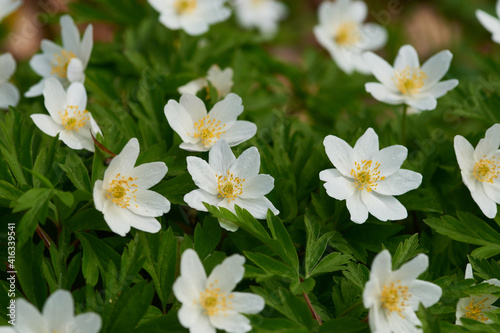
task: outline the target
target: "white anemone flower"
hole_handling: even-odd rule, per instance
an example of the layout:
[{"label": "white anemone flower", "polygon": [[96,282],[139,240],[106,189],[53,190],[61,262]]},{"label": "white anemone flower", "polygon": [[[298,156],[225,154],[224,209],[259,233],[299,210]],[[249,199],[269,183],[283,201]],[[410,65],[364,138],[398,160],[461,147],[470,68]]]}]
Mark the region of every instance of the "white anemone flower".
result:
[{"label": "white anemone flower", "polygon": [[231,12],[229,8],[224,7],[225,0],[148,0],[152,7],[157,10],[160,14],[159,20],[163,25],[172,30],[183,29],[188,35],[201,35],[209,30],[209,25],[224,21],[230,16]]},{"label": "white anemone flower", "polygon": [[[487,312],[490,312],[499,308],[491,304],[495,303],[499,298],[488,294],[483,294],[485,295],[473,296],[459,299],[456,312],[456,325],[463,325],[459,319],[463,317],[480,321],[489,324],[494,322],[488,318]],[[465,279],[474,279],[471,265],[467,263],[465,274]],[[500,287],[500,281],[497,279],[492,279],[481,282]]]},{"label": "white anemone flower", "polygon": [[378,137],[373,128],[369,128],[358,140],[353,148],[343,140],[333,135],[327,136],[323,141],[329,159],[336,168],[321,171],[319,175],[320,179],[326,182],[324,186],[328,195],[338,200],[345,200],[353,222],[358,223],[364,223],[370,213],[381,221],[394,220],[400,220],[407,217],[407,209],[392,195],[400,195],[417,188],[422,183],[422,176],[418,173],[400,168],[407,156],[408,151],[404,146],[396,145],[379,150],[379,142]]},{"label": "white anemone flower", "polygon": [[58,290],[50,295],[43,307],[42,313],[33,305],[22,299],[16,299],[16,324],[12,327],[0,327],[0,332],[5,333],[51,332],[64,333],[71,333],[75,332],[84,333],[97,333],[101,328],[102,323],[101,318],[98,314],[91,312],[81,314],[74,316],[74,302],[71,293],[65,290]]},{"label": "white anemone flower", "polygon": [[207,278],[205,270],[196,252],[190,248],[183,252],[181,259],[180,275],[173,285],[173,291],[176,297],[182,304],[178,314],[179,321],[184,327],[189,328],[190,333],[215,333],[217,329],[224,330],[230,333],[242,333],[250,331],[252,327],[249,319],[241,314],[256,314],[263,310],[265,303],[263,298],[256,294],[240,292],[232,292],[236,285],[244,277],[244,266],[245,258],[239,254],[235,254],[227,258],[220,264],[215,267]]},{"label": "white anemone flower", "polygon": [[167,166],[162,162],[147,163],[134,167],[140,152],[139,141],[133,137],[125,146],[121,152],[113,158],[104,174],[104,179],[96,181],[93,192],[93,197],[96,209],[103,212],[105,220],[111,230],[121,236],[125,236],[130,231],[131,227],[151,233],[157,233],[161,228],[161,224],[154,218],[162,215],[170,210],[170,202],[161,195],[148,189],[160,182],[164,177],[168,170]]},{"label": "white anemone flower", "polygon": [[45,85],[43,91],[45,106],[50,115],[38,114],[30,115],[35,124],[41,131],[50,136],[54,137],[59,133],[59,139],[63,141],[67,146],[73,149],[85,149],[94,152],[94,143],[91,136],[101,132],[90,112],[86,110],[87,100],[86,90],[82,84],[77,82],[71,84],[66,92],[61,83],[56,79],[50,78],[45,81]]},{"label": "white anemone flower", "polygon": [[365,308],[369,308],[369,325],[372,333],[406,333],[423,332],[415,325],[422,325],[415,313],[421,302],[425,308],[434,305],[441,298],[442,290],[438,285],[417,279],[428,267],[428,257],[424,254],[420,254],[402,266],[397,271],[392,271],[391,256],[388,250],[383,250],[374,259],[371,268],[369,280],[366,284],[363,293],[363,301]]},{"label": "white anemone flower", "polygon": [[214,105],[211,111],[207,113],[206,107],[202,100],[194,95],[188,94],[181,95],[180,103],[174,100],[169,100],[164,109],[165,115],[169,124],[176,133],[180,136],[183,141],[179,148],[191,151],[208,151],[215,143],[221,139],[225,139],[230,146],[234,146],[250,139],[256,134],[257,128],[255,124],[247,121],[237,121],[236,119],[243,111],[242,99],[234,93],[230,93],[221,101]]},{"label": "white anemone flower", "polygon": [[[212,148],[209,153],[209,163],[198,157],[187,157],[187,168],[195,183],[199,188],[185,195],[184,200],[189,206],[199,211],[208,211],[202,202],[215,206],[225,208],[235,213],[234,205],[248,210],[252,216],[258,219],[265,219],[269,208],[276,215],[280,213],[265,196],[274,188],[274,178],[266,174],[259,174],[260,164],[260,155],[256,147],[252,147],[246,150],[236,159],[229,146],[224,140],[219,140]],[[239,228],[232,222],[224,220],[219,220],[222,227],[230,231],[235,231]]]},{"label": "white anemone flower", "polygon": [[15,11],[22,5],[22,1],[20,0],[0,0],[0,22],[6,17]]},{"label": "white anemone flower", "polygon": [[314,33],[317,40],[329,53],[341,70],[348,74],[357,71],[364,74],[370,74],[370,68],[366,63],[362,56],[363,52],[377,50],[384,46],[387,41],[387,33],[386,29],[379,25],[374,23],[363,23],[367,17],[368,11],[367,5],[362,1],[338,0],[333,2],[325,1],[320,4],[318,11],[319,21],[319,25],[314,27]]},{"label": "white anemone flower", "polygon": [[463,181],[470,191],[473,199],[488,218],[493,219],[497,213],[497,203],[500,203],[500,181],[498,178],[500,171],[500,151],[498,150],[500,145],[500,124],[496,124],[489,128],[486,132],[485,138],[481,139],[475,149],[472,146],[465,138],[459,135],[455,136],[454,142],[454,146],[457,159],[461,172]]},{"label": "white anemone flower", "polygon": [[271,37],[275,35],[278,29],[278,22],[284,19],[288,12],[287,7],[282,2],[274,0],[236,0],[234,4],[235,6],[237,19],[241,26],[248,29],[254,28],[258,28],[262,35]]},{"label": "white anemone flower", "polygon": [[14,57],[9,53],[5,53],[0,56],[0,109],[8,109],[9,106],[17,106],[20,98],[20,94],[18,89],[12,84],[8,82],[14,73],[16,69],[16,63]]},{"label": "white anemone flower", "polygon": [[394,67],[390,66],[386,61],[377,55],[371,52],[365,52],[364,57],[373,74],[381,83],[365,83],[366,90],[376,99],[382,102],[395,105],[404,104],[421,111],[435,109],[437,105],[437,99],[443,96],[458,85],[459,81],[454,79],[439,82],[448,71],[453,56],[451,52],[447,50],[440,52],[429,59],[420,67],[418,55],[413,46],[409,45],[401,47],[395,60]]},{"label": "white anemone flower", "polygon": [[85,77],[84,73],[89,61],[93,46],[93,28],[91,24],[88,25],[81,40],[79,31],[72,18],[68,15],[63,15],[60,20],[63,47],[62,47],[49,40],[42,40],[41,44],[42,54],[34,55],[30,61],[30,65],[35,72],[43,77],[41,81],[35,85],[31,87],[29,91],[25,93],[25,97],[35,97],[42,94],[44,83],[47,78],[57,78],[66,89],[72,82],[77,82],[84,83]]},{"label": "white anemone flower", "polygon": [[181,94],[187,94],[196,95],[197,92],[203,88],[208,87],[209,83],[215,88],[218,94],[218,98],[223,98],[227,96],[231,91],[231,89],[234,85],[233,78],[234,73],[232,68],[225,68],[223,71],[218,65],[214,64],[209,69],[206,77],[199,78],[189,82],[185,85],[178,88],[178,92]]},{"label": "white anemone flower", "polygon": [[495,17],[481,10],[476,10],[476,16],[485,29],[492,33],[492,40],[496,43],[500,44],[500,20],[497,18],[500,17],[500,0],[498,0],[496,4],[496,13],[498,17]]}]

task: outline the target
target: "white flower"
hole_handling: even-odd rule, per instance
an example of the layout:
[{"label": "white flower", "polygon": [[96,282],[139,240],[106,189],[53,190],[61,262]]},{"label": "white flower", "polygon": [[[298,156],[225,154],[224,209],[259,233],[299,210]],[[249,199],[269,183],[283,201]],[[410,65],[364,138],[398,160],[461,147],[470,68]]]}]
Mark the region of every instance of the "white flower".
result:
[{"label": "white flower", "polygon": [[234,74],[232,68],[226,68],[222,71],[219,66],[214,64],[210,68],[207,73],[207,77],[200,78],[189,82],[185,85],[178,88],[178,92],[181,94],[188,94],[195,95],[200,90],[205,87],[208,87],[209,82],[217,90],[219,98],[224,98],[229,94],[234,83],[232,79]]},{"label": "white flower", "polygon": [[404,333],[423,332],[415,325],[422,325],[415,313],[421,303],[427,308],[438,302],[442,294],[442,289],[435,284],[417,279],[428,267],[428,257],[424,254],[420,254],[397,270],[392,272],[391,256],[388,250],[383,250],[373,260],[370,273],[370,279],[366,284],[363,293],[363,301],[365,308],[369,308],[369,325],[372,333]]},{"label": "white flower", "polygon": [[12,84],[8,82],[14,73],[16,69],[16,63],[14,57],[9,53],[0,55],[0,109],[8,109],[9,106],[17,106],[20,98],[19,90]]},{"label": "white flower", "polygon": [[179,322],[185,327],[190,329],[190,333],[215,333],[217,328],[232,333],[243,333],[252,330],[249,319],[240,313],[255,314],[263,310],[265,303],[261,296],[250,293],[232,292],[238,282],[243,278],[245,257],[235,254],[227,258],[213,269],[208,279],[204,268],[196,252],[190,248],[183,252],[181,259],[180,275],[173,285],[173,292],[182,305],[178,313]]},{"label": "white flower", "polygon": [[0,0],[0,22],[6,17],[12,13],[16,10],[21,6],[22,2],[21,0]]},{"label": "white flower", "polygon": [[230,16],[231,12],[229,8],[224,7],[225,0],[148,0],[152,7],[156,9],[160,14],[159,20],[166,27],[173,30],[183,29],[188,35],[201,35],[209,30],[209,25],[217,23],[225,20]]},{"label": "white flower", "polygon": [[255,27],[259,29],[262,35],[267,36],[274,36],[278,28],[278,22],[284,19],[287,14],[287,7],[281,2],[274,0],[236,0],[235,3],[236,15],[239,23],[244,27],[250,29]]},{"label": "white flower", "polygon": [[[465,317],[470,319],[474,319],[480,321],[484,323],[493,323],[493,321],[489,319],[486,313],[494,310],[498,308],[492,305],[499,298],[488,294],[477,296],[472,296],[465,298],[459,299],[457,304],[456,317],[456,325],[462,325],[460,318]],[[474,279],[471,265],[467,263],[465,275],[465,279]],[[490,279],[481,283],[487,283],[496,286],[500,287],[500,281],[497,279]]]},{"label": "white flower", "polygon": [[182,95],[179,102],[170,99],[164,109],[165,115],[169,124],[176,133],[180,136],[183,141],[180,148],[190,151],[208,151],[219,139],[225,139],[230,146],[234,146],[250,139],[256,134],[257,128],[255,124],[247,121],[237,121],[236,119],[243,111],[242,99],[234,93],[230,93],[226,98],[216,104],[208,114],[205,105],[202,100],[193,95],[187,94]]},{"label": "white flower", "polygon": [[500,171],[500,151],[498,150],[500,145],[500,124],[496,124],[489,128],[486,132],[485,138],[481,139],[475,149],[472,146],[465,138],[459,135],[455,136],[454,142],[454,146],[457,159],[461,172],[463,181],[470,191],[473,199],[487,217],[493,219],[497,213],[497,203],[500,203],[500,181],[498,178]]},{"label": "white flower", "polygon": [[362,1],[338,0],[333,2],[325,1],[320,4],[318,11],[319,21],[319,25],[314,27],[314,33],[319,43],[325,47],[341,70],[348,74],[356,71],[366,74],[370,74],[370,70],[362,56],[364,51],[370,51],[379,49],[384,46],[387,40],[387,33],[386,29],[379,25],[372,23],[363,24],[367,16],[368,10],[366,4]]},{"label": "white flower", "polygon": [[114,157],[104,174],[104,179],[96,181],[93,192],[93,198],[97,210],[103,212],[105,221],[113,232],[123,237],[129,232],[131,227],[151,233],[156,233],[161,229],[161,225],[154,217],[161,216],[170,210],[170,202],[161,195],[148,189],[160,182],[169,170],[163,162],[148,163],[135,167],[134,166],[139,155],[139,143],[136,138],[132,138],[118,155]]},{"label": "white flower", "polygon": [[91,24],[88,25],[81,41],[79,31],[72,18],[68,15],[63,15],[60,20],[63,47],[60,46],[49,40],[42,40],[41,47],[43,53],[34,55],[30,61],[30,65],[35,72],[43,77],[41,81],[35,85],[31,87],[29,91],[25,93],[25,97],[35,97],[41,95],[44,85],[46,79],[51,77],[59,80],[66,89],[71,82],[77,82],[84,83],[85,79],[84,71],[89,61],[93,46],[93,28]]},{"label": "white flower", "polygon": [[[274,179],[270,175],[259,174],[260,164],[260,155],[256,147],[252,147],[246,150],[236,159],[229,146],[224,140],[219,140],[212,148],[209,153],[209,163],[198,157],[187,157],[187,168],[195,183],[200,188],[185,195],[184,200],[189,206],[200,211],[207,211],[203,202],[235,212],[234,206],[236,205],[248,210],[256,219],[265,219],[269,208],[276,215],[280,213],[265,196],[274,188]],[[238,228],[235,224],[228,221],[220,220],[221,226],[230,231],[234,231]]]},{"label": "white flower", "polygon": [[353,148],[343,140],[330,134],[323,141],[328,157],[336,168],[321,171],[319,175],[320,179],[327,182],[324,185],[328,195],[338,200],[345,200],[353,222],[358,223],[365,223],[369,212],[381,221],[405,219],[407,215],[406,208],[392,195],[400,195],[418,187],[422,181],[422,176],[418,173],[400,168],[407,156],[407,149],[399,144],[379,150],[379,139],[373,129],[369,128],[358,140]]},{"label": "white flower", "polygon": [[85,149],[94,152],[94,145],[91,134],[95,135],[101,132],[98,126],[89,111],[86,110],[87,100],[86,90],[82,84],[77,82],[71,84],[66,92],[60,82],[54,78],[50,78],[45,81],[45,85],[43,91],[45,106],[50,115],[36,114],[30,115],[36,126],[47,135],[54,137],[59,133],[59,139],[72,149]]},{"label": "white flower", "polygon": [[394,68],[389,65],[384,59],[371,52],[365,52],[364,57],[373,74],[381,83],[366,83],[366,91],[372,94],[375,99],[390,104],[406,104],[420,111],[436,109],[437,104],[437,99],[443,96],[450,90],[456,87],[459,82],[455,79],[439,82],[448,71],[453,56],[451,52],[447,50],[440,52],[432,57],[420,67],[417,51],[410,45],[404,45],[399,51],[394,64]]},{"label": "white flower", "polygon": [[[496,43],[500,44],[500,21],[498,18],[491,15],[481,10],[476,10],[476,17],[484,27],[486,29],[492,34],[492,40]],[[500,0],[496,3],[496,12],[497,16],[500,16]]]},{"label": "white flower", "polygon": [[57,290],[47,299],[41,314],[37,308],[23,299],[16,299],[16,324],[11,328],[4,327],[0,328],[0,332],[5,333],[49,332],[66,333],[72,333],[76,332],[83,333],[97,333],[101,328],[101,319],[99,315],[93,312],[90,312],[74,316],[74,303],[71,293],[65,290]]}]

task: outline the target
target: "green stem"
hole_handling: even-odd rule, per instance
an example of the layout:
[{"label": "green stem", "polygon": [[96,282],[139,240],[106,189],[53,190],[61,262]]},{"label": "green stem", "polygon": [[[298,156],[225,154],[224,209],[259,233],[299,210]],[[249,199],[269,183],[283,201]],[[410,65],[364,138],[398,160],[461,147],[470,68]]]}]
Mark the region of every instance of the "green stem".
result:
[{"label": "green stem", "polygon": [[344,317],[346,316],[363,305],[363,303],[361,299],[360,301],[356,303],[341,313],[338,317]]},{"label": "green stem", "polygon": [[404,104],[401,120],[401,144],[404,146],[406,146],[406,131],[407,115],[408,107],[405,105]]}]

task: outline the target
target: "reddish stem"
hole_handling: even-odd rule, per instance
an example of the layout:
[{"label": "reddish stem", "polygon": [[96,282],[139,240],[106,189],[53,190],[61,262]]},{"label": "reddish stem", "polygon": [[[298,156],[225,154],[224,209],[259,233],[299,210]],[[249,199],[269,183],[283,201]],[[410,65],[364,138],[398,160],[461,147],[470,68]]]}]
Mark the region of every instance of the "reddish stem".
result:
[{"label": "reddish stem", "polygon": [[[321,318],[316,312],[314,309],[312,304],[308,296],[304,291],[303,293],[303,297],[304,297],[308,307],[312,314],[313,318],[317,321],[320,326],[323,324]],[[303,282],[303,280],[304,279],[300,278],[300,282]]]},{"label": "reddish stem", "polygon": [[52,242],[53,242],[46,232],[38,225],[37,224],[36,231],[39,236],[44,242],[44,243],[48,250],[50,247]]}]

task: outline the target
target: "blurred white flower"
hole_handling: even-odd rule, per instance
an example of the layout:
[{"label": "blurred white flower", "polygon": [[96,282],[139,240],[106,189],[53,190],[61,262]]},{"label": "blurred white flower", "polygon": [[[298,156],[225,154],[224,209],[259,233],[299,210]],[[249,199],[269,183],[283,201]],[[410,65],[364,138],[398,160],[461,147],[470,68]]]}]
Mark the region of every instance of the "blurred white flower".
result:
[{"label": "blurred white flower", "polygon": [[180,148],[190,151],[208,151],[219,139],[225,139],[230,146],[234,146],[250,139],[256,134],[257,128],[255,124],[247,121],[238,121],[237,118],[243,111],[242,99],[234,93],[230,93],[221,101],[216,103],[208,115],[205,105],[202,100],[195,96],[190,94],[185,94],[181,96],[180,103],[174,100],[169,100],[164,109],[165,115],[169,124],[176,133],[180,136],[183,141]]},{"label": "blurred white flower", "polygon": [[323,141],[328,157],[336,168],[321,171],[319,175],[320,179],[326,182],[324,186],[328,195],[338,200],[345,200],[353,222],[358,223],[364,223],[370,213],[381,221],[394,220],[400,220],[407,217],[407,209],[392,195],[400,195],[417,188],[422,183],[422,176],[418,173],[400,168],[407,156],[407,150],[404,146],[396,145],[379,150],[379,138],[373,129],[369,128],[358,140],[353,148],[343,140],[333,135],[327,136]]},{"label": "blurred white flower", "polygon": [[[237,205],[247,210],[257,219],[265,219],[269,208],[276,215],[280,213],[265,196],[274,188],[274,179],[270,175],[259,174],[260,164],[260,155],[256,147],[252,147],[246,150],[236,159],[229,146],[224,140],[219,140],[212,148],[209,153],[209,163],[198,157],[187,157],[188,170],[198,188],[185,195],[184,200],[189,206],[200,211],[207,211],[203,202],[235,212],[234,206]],[[234,223],[219,219],[221,226],[230,231],[235,231],[239,228]]]},{"label": "blurred white flower", "polygon": [[161,224],[154,218],[170,211],[170,202],[161,195],[148,189],[160,182],[164,177],[168,170],[167,166],[162,162],[147,163],[134,167],[139,155],[139,143],[136,138],[132,138],[118,155],[114,157],[104,174],[104,179],[96,181],[93,192],[93,197],[96,209],[103,212],[105,221],[113,232],[123,237],[129,232],[131,227],[151,233],[157,233],[161,228]]},{"label": "blurred white flower", "polygon": [[256,314],[263,310],[265,303],[263,297],[251,293],[233,292],[236,285],[244,277],[244,266],[245,258],[239,254],[235,254],[227,258],[213,269],[208,279],[204,268],[196,252],[190,248],[183,252],[181,259],[180,275],[173,285],[173,292],[182,305],[178,313],[179,322],[185,327],[190,329],[190,333],[206,333],[211,332],[215,333],[216,329],[224,330],[230,333],[244,333],[251,330],[250,320],[241,314]]},{"label": "blurred white flower", "polygon": [[84,73],[89,61],[93,46],[93,28],[91,24],[88,25],[81,40],[79,31],[72,18],[68,15],[63,15],[60,20],[63,48],[51,41],[44,39],[41,44],[42,54],[34,55],[30,61],[30,65],[35,72],[43,77],[41,81],[35,85],[31,87],[29,91],[25,93],[25,97],[35,97],[41,95],[43,90],[45,80],[52,77],[58,79],[66,89],[71,82],[77,82],[84,83],[85,77]]},{"label": "blurred white flower", "polygon": [[333,2],[325,1],[320,4],[318,11],[319,21],[319,25],[314,27],[314,33],[318,41],[329,53],[341,70],[348,74],[356,71],[366,74],[370,74],[370,68],[365,62],[362,56],[363,52],[368,51],[377,50],[384,46],[387,40],[387,30],[378,24],[370,23],[363,24],[367,16],[368,10],[366,4],[362,1],[338,0]]},{"label": "blurred white flower", "polygon": [[441,298],[442,290],[438,285],[417,279],[428,267],[428,257],[424,254],[419,254],[396,271],[392,271],[391,255],[388,250],[383,250],[374,259],[371,268],[369,280],[366,284],[363,293],[363,301],[365,308],[369,308],[369,321],[371,332],[376,333],[404,333],[423,332],[415,325],[422,325],[415,313],[421,302],[425,308],[434,305]]},{"label": "blurred white flower", "polygon": [[14,73],[16,69],[16,63],[14,57],[9,53],[5,53],[0,56],[0,109],[8,109],[9,106],[17,106],[20,98],[19,90],[12,84],[8,82]]},{"label": "blurred white flower", "polygon": [[38,128],[47,135],[54,137],[59,133],[59,139],[63,141],[67,146],[73,149],[85,149],[94,152],[94,143],[91,134],[95,135],[101,132],[90,112],[86,110],[87,100],[86,90],[82,84],[77,82],[71,84],[66,92],[61,83],[56,79],[50,78],[45,81],[45,85],[43,91],[45,106],[50,115],[38,114],[31,115],[31,117]]},{"label": "blurred white flower", "polygon": [[6,17],[12,13],[16,10],[21,6],[23,2],[20,0],[0,0],[0,22]]},{"label": "blurred white flower", "polygon": [[[464,317],[480,321],[489,324],[494,322],[488,318],[487,312],[497,309],[499,308],[491,304],[495,303],[499,298],[488,294],[483,294],[485,295],[473,296],[459,299],[456,312],[456,325],[462,325],[460,318]],[[467,263],[465,274],[465,279],[474,279],[471,265]],[[497,279],[492,279],[481,282],[500,287],[500,281]]]},{"label": "blurred white flower", "polygon": [[229,94],[234,83],[233,80],[233,72],[232,68],[226,68],[222,71],[218,65],[214,64],[209,69],[206,77],[200,78],[189,82],[185,85],[178,88],[178,92],[181,94],[187,94],[196,95],[197,92],[203,88],[208,86],[209,83],[216,89],[218,94],[218,98],[224,98]]},{"label": "blurred white flower", "polygon": [[84,313],[74,316],[74,302],[71,293],[65,290],[56,290],[46,301],[41,314],[37,308],[23,299],[16,299],[16,324],[12,327],[0,327],[0,332],[5,333],[51,332],[64,333],[71,333],[75,332],[84,333],[97,333],[101,328],[102,323],[99,315],[93,312]]},{"label": "blurred white flower", "polygon": [[394,68],[383,59],[377,55],[371,52],[365,52],[364,57],[373,74],[381,83],[365,83],[366,90],[376,99],[385,103],[397,105],[402,104],[406,104],[420,111],[436,109],[437,103],[437,99],[443,96],[458,85],[459,81],[455,79],[439,82],[449,70],[450,64],[453,56],[451,52],[447,50],[440,52],[432,57],[420,67],[418,55],[413,46],[409,45],[404,45],[399,51],[394,64]]},{"label": "blurred white flower", "polygon": [[[491,15],[481,10],[476,10],[476,16],[485,29],[492,33],[492,40],[496,43],[500,44],[500,21],[498,18]],[[500,0],[498,0],[496,4],[496,13],[500,18]]]},{"label": "blurred white flower", "polygon": [[500,203],[500,181],[498,178],[500,171],[500,153],[499,149],[500,143],[500,124],[496,124],[489,128],[486,132],[485,138],[481,139],[475,149],[472,146],[465,138],[459,135],[455,136],[454,142],[454,146],[457,159],[461,172],[463,181],[470,191],[473,199],[487,217],[493,219],[497,213],[497,203]]},{"label": "blurred white flower", "polygon": [[243,27],[249,29],[257,27],[262,35],[272,37],[278,31],[278,22],[284,19],[287,14],[287,7],[282,2],[274,0],[236,0],[234,4],[238,21]]},{"label": "blurred white flower", "polygon": [[209,25],[224,21],[230,16],[231,12],[229,8],[224,7],[225,0],[148,0],[152,7],[160,13],[159,21],[168,28],[174,30],[183,29],[188,35],[201,35],[209,30]]}]

